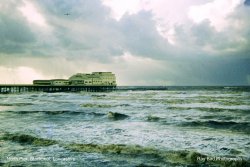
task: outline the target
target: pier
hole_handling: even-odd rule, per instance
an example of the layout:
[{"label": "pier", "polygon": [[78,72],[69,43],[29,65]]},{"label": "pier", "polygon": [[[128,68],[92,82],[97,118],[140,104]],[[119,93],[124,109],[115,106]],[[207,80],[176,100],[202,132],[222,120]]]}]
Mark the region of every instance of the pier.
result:
[{"label": "pier", "polygon": [[0,85],[0,94],[16,93],[29,92],[51,92],[49,93],[58,92],[79,92],[81,91],[96,92],[111,91],[116,89],[116,86],[103,86],[99,85],[97,86],[93,85],[89,86],[81,85],[41,85],[23,84],[4,84]]}]

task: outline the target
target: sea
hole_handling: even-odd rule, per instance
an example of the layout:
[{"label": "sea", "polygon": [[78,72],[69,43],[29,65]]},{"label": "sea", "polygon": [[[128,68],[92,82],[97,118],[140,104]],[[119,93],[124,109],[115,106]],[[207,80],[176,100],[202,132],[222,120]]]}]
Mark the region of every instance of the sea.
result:
[{"label": "sea", "polygon": [[235,86],[229,87],[187,87],[182,86],[178,87],[118,87],[117,90],[104,92],[59,92],[55,93],[37,92],[28,92],[8,94],[0,94],[0,166],[16,166],[21,167],[32,166],[102,167],[151,167],[174,166],[181,167],[206,166],[217,167],[224,166],[245,167],[250,166],[250,86],[240,87]]}]

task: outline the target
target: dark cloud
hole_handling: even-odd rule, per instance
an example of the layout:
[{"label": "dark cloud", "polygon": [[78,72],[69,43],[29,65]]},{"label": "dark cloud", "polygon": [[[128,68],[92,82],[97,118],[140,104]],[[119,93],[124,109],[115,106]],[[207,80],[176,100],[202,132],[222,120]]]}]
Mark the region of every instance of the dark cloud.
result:
[{"label": "dark cloud", "polygon": [[[188,52],[193,52],[193,56],[196,55],[202,55],[200,54],[209,55],[220,56],[229,55],[233,56],[235,53],[235,56],[239,57],[239,53],[244,52],[248,49],[248,45],[250,41],[249,30],[243,29],[236,29],[229,27],[223,31],[218,31],[213,28],[207,20],[203,22],[198,24],[194,24],[190,27],[183,25],[176,27],[176,38],[177,42],[181,44]],[[245,57],[244,54],[240,55]]]},{"label": "dark cloud", "polygon": [[247,6],[250,6],[250,0],[245,0],[244,4]]},{"label": "dark cloud", "polygon": [[[87,0],[85,1],[38,1],[42,6],[46,19],[54,28],[54,34],[57,39],[59,39],[60,46],[70,52],[66,54],[72,57],[72,59],[86,56],[99,61],[105,62],[110,61],[110,58],[121,55],[126,51],[139,56],[160,58],[161,59],[166,56],[166,53],[168,45],[167,40],[160,36],[156,29],[151,12],[143,11],[133,15],[125,15],[119,22],[110,17],[110,9],[102,4],[99,0]],[[65,17],[64,13],[69,10],[70,15]]]},{"label": "dark cloud", "polygon": [[[117,28],[117,22],[109,17],[110,9],[102,5],[101,0],[70,1],[59,1],[42,1],[36,2],[38,6],[42,9],[44,15],[47,21],[53,28],[53,32],[54,36],[58,39],[58,47],[64,48],[65,56],[71,57],[73,59],[78,59],[82,57],[88,57],[93,60],[100,61],[104,62],[109,60],[112,56],[119,55],[123,54],[123,49],[121,47],[121,43],[119,38],[121,35],[116,28]],[[66,13],[70,13],[70,16],[63,15]]]},{"label": "dark cloud", "polygon": [[[43,1],[39,1],[35,2],[43,11],[43,13],[47,15],[47,19],[53,21],[52,18],[56,16],[58,18],[56,19],[61,18],[76,21],[99,22],[103,22],[108,15],[110,11],[110,9],[102,5],[101,1],[99,0],[80,0],[82,1],[76,0],[67,1],[65,0],[55,0],[51,1],[49,0],[45,0]],[[64,14],[68,13],[71,15],[66,15]],[[50,23],[53,24],[53,22]]]},{"label": "dark cloud", "polygon": [[180,66],[179,67],[179,72],[181,73],[178,78],[174,78],[176,83],[178,83],[181,85],[246,85],[250,84],[248,83],[246,78],[249,74],[250,68],[249,63],[250,65],[250,59],[234,59],[222,58],[218,57],[220,58],[210,58],[196,59],[195,61],[189,62],[182,62]]},{"label": "dark cloud", "polygon": [[10,13],[10,7],[7,2],[6,6],[5,6],[7,10],[1,12],[0,15],[0,43],[0,54],[2,53],[6,53],[10,54],[15,53],[21,53],[26,51],[26,48],[31,48],[33,41],[34,43],[36,39],[35,34],[32,33],[30,27],[25,24],[25,19],[16,11],[14,11]]},{"label": "dark cloud", "polygon": [[169,45],[166,39],[159,35],[159,33],[156,29],[156,24],[154,20],[153,22],[153,16],[150,12],[142,11],[138,13],[133,15],[127,15],[123,16],[121,20],[119,21],[119,25],[123,34],[125,38],[124,43],[124,47],[133,54],[148,57],[159,59],[165,58],[168,54],[166,53],[171,50],[169,50]]},{"label": "dark cloud", "polygon": [[[132,85],[134,80],[140,80],[150,84],[166,82],[177,85],[236,85],[249,84],[246,79],[250,74],[250,32],[249,28],[250,24],[248,20],[249,12],[247,8],[241,7],[237,8],[233,14],[226,18],[230,25],[222,31],[217,31],[208,20],[206,20],[198,24],[191,22],[175,25],[175,45],[168,43],[168,40],[162,37],[157,30],[154,16],[151,11],[143,11],[133,14],[125,14],[118,22],[110,17],[110,9],[102,4],[100,0],[86,0],[82,1],[76,0],[69,1],[55,0],[44,0],[42,1],[31,1],[46,20],[47,29],[31,24],[27,20],[20,12],[17,8],[23,5],[21,0],[19,4],[12,4],[6,1],[7,7],[0,6],[4,10],[0,14],[0,64],[6,66],[28,66],[38,70],[47,75],[52,74],[67,74],[84,71],[92,68],[96,71],[104,69],[111,69],[119,75],[128,80]],[[128,53],[139,59],[123,59],[124,53]],[[86,68],[96,63],[101,67],[96,67]],[[63,15],[70,12],[69,16]]]},{"label": "dark cloud", "polygon": [[27,47],[28,47],[35,41],[35,37],[34,34],[29,31],[27,31],[28,27],[24,25],[20,22],[12,20],[7,19],[0,16],[0,28],[1,26],[0,33],[0,39],[1,43],[0,44],[0,52],[3,53],[9,53],[7,54],[16,53],[25,52],[26,48]]}]

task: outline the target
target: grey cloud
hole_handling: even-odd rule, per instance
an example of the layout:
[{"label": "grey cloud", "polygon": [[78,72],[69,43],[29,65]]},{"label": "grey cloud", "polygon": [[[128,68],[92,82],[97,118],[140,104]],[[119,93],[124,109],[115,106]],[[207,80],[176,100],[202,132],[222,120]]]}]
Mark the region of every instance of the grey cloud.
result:
[{"label": "grey cloud", "polygon": [[[35,43],[33,48],[24,46],[22,49],[31,51],[30,52],[41,56],[46,55],[54,56],[58,55],[71,57],[73,59],[77,59],[80,57],[88,57],[94,60],[104,62],[110,61],[110,57],[122,55],[126,51],[138,55],[147,57],[151,57],[163,59],[166,55],[168,45],[167,40],[163,39],[156,30],[155,23],[153,20],[153,15],[149,12],[143,11],[134,15],[126,15],[118,22],[110,17],[110,8],[103,6],[100,0],[72,1],[61,1],[57,0],[53,1],[46,0],[44,1],[36,1],[35,4],[44,16],[48,24],[53,27],[53,36],[59,41],[55,43],[50,42],[52,36],[45,37],[36,35],[36,38],[45,38],[43,39],[37,39],[37,43]],[[26,32],[22,33],[25,37],[29,37],[33,32],[37,32],[36,29],[30,30],[26,23],[24,22],[19,26],[26,26]],[[69,16],[63,15],[70,12]],[[16,23],[15,20],[10,23]]]},{"label": "grey cloud", "polygon": [[[54,36],[59,40],[58,47],[63,48],[65,52],[64,56],[68,56],[73,59],[77,59],[81,57],[88,57],[95,60],[104,61],[115,55],[120,55],[123,53],[123,49],[120,46],[120,42],[119,38],[120,34],[116,28],[117,26],[117,22],[109,17],[110,9],[102,5],[100,0],[88,0],[84,1],[41,1],[37,2],[37,5],[42,6],[42,9],[49,24],[53,26],[54,32],[53,30]],[[70,16],[65,16],[64,13],[70,13]]]},{"label": "grey cloud", "polygon": [[8,54],[25,52],[27,46],[29,49],[32,45],[32,43],[36,40],[35,36],[31,31],[31,30],[27,24],[25,24],[25,20],[23,16],[22,18],[18,12],[19,11],[14,11],[10,12],[12,8],[10,8],[16,5],[11,5],[7,3],[4,5],[5,9],[6,10],[2,10],[0,14],[0,42],[1,40],[0,47],[0,54],[3,53],[8,53]]},{"label": "grey cloud", "polygon": [[189,60],[171,60],[163,62],[158,66],[154,64],[150,66],[147,64],[142,64],[138,63],[137,67],[133,67],[129,66],[125,71],[118,71],[119,76],[124,80],[129,78],[130,84],[137,83],[138,82],[151,85],[160,83],[164,85],[185,85],[183,86],[192,85],[248,85],[247,76],[249,75],[250,67],[249,65],[250,61],[249,59],[230,59],[223,57],[211,58],[210,56],[205,58],[201,58]]},{"label": "grey cloud", "polygon": [[196,59],[195,61],[189,62],[181,62],[179,66],[179,71],[178,69],[179,77],[176,74],[173,79],[174,81],[175,79],[175,83],[182,85],[240,85],[246,85],[248,84],[246,78],[246,77],[249,73],[250,69],[249,65],[250,61],[249,59],[231,59],[218,57],[220,58],[215,58]]},{"label": "grey cloud", "polygon": [[[200,85],[247,84],[246,77],[249,73],[250,69],[250,51],[249,47],[250,43],[250,34],[248,16],[248,8],[241,7],[232,15],[227,18],[233,25],[224,31],[218,33],[207,20],[199,24],[189,23],[175,26],[176,36],[176,45],[170,45],[158,32],[156,28],[156,23],[153,18],[153,14],[149,11],[142,11],[132,15],[126,14],[118,22],[110,17],[110,9],[102,5],[101,0],[87,0],[83,1],[75,0],[70,1],[54,0],[34,1],[33,2],[45,18],[48,24],[52,29],[50,34],[42,31],[36,27],[30,27],[25,19],[15,10],[11,15],[5,13],[0,15],[0,36],[1,42],[0,47],[0,59],[4,59],[1,64],[6,63],[12,59],[1,56],[4,53],[13,57],[21,56],[26,58],[31,57],[33,62],[21,61],[17,57],[12,64],[18,66],[23,65],[38,69],[47,74],[58,74],[62,73],[69,74],[73,72],[82,72],[76,70],[85,70],[84,66],[96,62],[104,64],[125,75],[121,78],[126,78],[132,82],[137,79],[154,84],[154,81],[168,81],[177,85]],[[149,58],[161,62],[161,67],[153,66],[146,67],[142,64],[135,66],[128,65],[122,66],[123,62],[119,62],[116,66],[113,58],[121,56],[125,51],[142,58]],[[215,50],[210,52],[204,49],[208,46]],[[241,23],[240,29],[235,28],[235,23]],[[128,70],[124,68],[131,68],[134,70]],[[70,12],[69,16],[63,15]],[[33,59],[38,56],[40,59]],[[145,73],[145,69],[149,70]]]},{"label": "grey cloud", "polygon": [[245,0],[244,4],[247,6],[250,6],[250,0]]},{"label": "grey cloud", "polygon": [[170,48],[168,43],[166,39],[159,35],[158,30],[157,32],[155,24],[156,25],[155,21],[153,21],[153,16],[150,12],[142,11],[134,15],[126,15],[120,20],[119,25],[121,28],[121,32],[123,33],[124,37],[126,37],[124,41],[124,46],[128,50],[133,54],[147,57],[151,57],[157,59],[161,59],[167,56],[168,51],[170,51]]},{"label": "grey cloud", "polygon": [[[179,25],[175,27],[177,43],[179,43],[183,52],[192,57],[195,56],[207,55],[214,56],[230,56],[238,58],[243,57],[250,57],[245,53],[249,52],[250,36],[250,30],[246,27],[249,27],[250,23],[247,18],[246,12],[239,11],[235,14],[229,17],[229,22],[233,24],[224,29],[223,31],[219,31],[215,30],[215,28],[211,26],[208,20],[206,20],[198,24],[183,25]],[[240,27],[236,24],[241,24]]]},{"label": "grey cloud", "polygon": [[[188,85],[248,85],[247,76],[249,76],[250,66],[250,32],[249,28],[250,24],[249,17],[249,9],[242,6],[239,6],[234,13],[227,18],[231,25],[222,31],[216,31],[210,24],[208,20],[198,24],[190,23],[189,24],[177,25],[175,27],[177,44],[179,44],[175,49],[179,48],[179,53],[175,52],[176,59],[170,59],[169,61],[173,64],[172,68],[177,72],[173,75],[168,76],[175,84]],[[206,50],[208,46],[213,50]],[[165,74],[170,74],[167,70]]]},{"label": "grey cloud", "polygon": [[[35,3],[42,9],[44,14],[47,14],[48,18],[46,19],[50,20],[49,16],[50,17],[54,17],[66,19],[76,21],[85,21],[90,23],[91,22],[100,22],[98,23],[105,21],[105,17],[107,17],[110,11],[110,9],[102,5],[101,1],[99,0],[69,0],[71,1],[63,0],[52,0],[54,1],[48,0],[44,0],[42,1],[36,1]],[[65,15],[63,15],[67,13],[71,14],[69,16]],[[53,24],[53,22],[50,23]]]},{"label": "grey cloud", "polygon": [[[102,5],[99,0],[92,1],[88,0],[86,1],[44,1],[40,2],[44,7],[44,12],[48,21],[54,28],[54,34],[59,39],[61,47],[62,47],[70,51],[67,55],[72,57],[72,59],[82,57],[87,57],[103,62],[110,61],[110,57],[122,55],[126,51],[136,55],[148,57],[153,57],[163,59],[166,55],[168,45],[167,40],[160,36],[156,29],[153,19],[153,15],[149,12],[143,11],[133,15],[125,15],[119,22],[109,17],[110,13],[110,9]],[[72,14],[68,16],[63,15],[67,11]],[[57,17],[50,17],[54,14]]]}]

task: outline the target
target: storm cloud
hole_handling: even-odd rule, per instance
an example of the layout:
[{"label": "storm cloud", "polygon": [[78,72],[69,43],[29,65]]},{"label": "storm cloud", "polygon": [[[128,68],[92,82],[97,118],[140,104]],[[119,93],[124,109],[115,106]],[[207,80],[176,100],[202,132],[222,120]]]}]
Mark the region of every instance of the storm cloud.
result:
[{"label": "storm cloud", "polygon": [[250,0],[245,0],[244,4],[247,6],[250,6]]},{"label": "storm cloud", "polygon": [[[66,78],[75,73],[81,72],[104,71],[113,71],[117,76],[119,85],[245,85],[250,84],[250,29],[248,1],[240,1],[236,4],[231,5],[228,14],[224,16],[214,7],[218,4],[203,0],[196,5],[192,3],[188,9],[184,21],[175,23],[172,18],[159,18],[153,9],[140,8],[134,13],[126,12],[117,19],[112,16],[113,9],[100,0],[76,0],[68,1],[56,0],[32,1],[24,0],[17,3],[5,0],[0,6],[0,67],[1,83],[14,82],[12,77],[8,77],[9,74],[15,76],[15,82],[31,82],[32,77],[41,78]],[[200,8],[210,11],[216,10],[216,15],[204,15],[201,19],[192,14]],[[28,79],[23,79],[21,75],[26,75],[24,69],[34,74]],[[170,20],[168,25],[165,21]],[[18,72],[21,68],[23,73]]]}]

